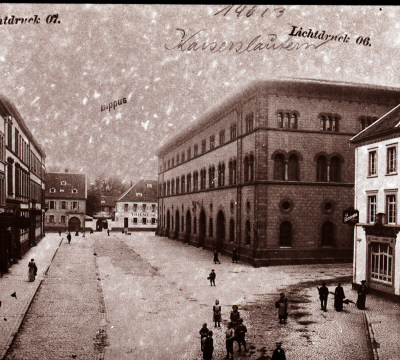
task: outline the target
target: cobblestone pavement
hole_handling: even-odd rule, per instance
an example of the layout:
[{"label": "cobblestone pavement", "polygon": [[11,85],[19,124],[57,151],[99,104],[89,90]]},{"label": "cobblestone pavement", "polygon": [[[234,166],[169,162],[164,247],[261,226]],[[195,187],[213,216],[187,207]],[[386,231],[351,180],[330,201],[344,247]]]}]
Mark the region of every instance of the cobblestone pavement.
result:
[{"label": "cobblestone pavement", "polygon": [[[306,359],[353,359],[374,359],[371,349],[375,351],[375,359],[395,360],[400,358],[400,349],[393,337],[399,330],[399,305],[370,295],[367,299],[367,318],[371,327],[373,349],[370,345],[364,312],[349,304],[341,314],[333,310],[333,295],[328,299],[328,313],[321,312],[316,286],[325,280],[332,292],[340,280],[348,298],[355,300],[357,295],[350,288],[352,264],[277,266],[256,269],[246,264],[232,264],[230,258],[220,256],[221,264],[212,264],[213,253],[146,232],[129,235],[113,233],[108,237],[106,233],[87,234],[86,238],[73,236],[71,244],[62,243],[47,274],[42,274],[43,282],[7,355],[6,360],[48,360],[78,359],[137,360],[201,359],[199,330],[203,322],[207,322],[214,335],[214,360],[223,359],[226,355],[224,334],[232,305],[237,304],[248,330],[247,338],[250,351],[238,353],[235,343],[235,359],[265,360],[271,355],[276,341],[282,341],[289,360]],[[279,325],[274,304],[282,290],[289,297],[289,316],[287,325]],[[212,308],[216,298],[222,306],[222,328],[213,328]],[[14,271],[15,284],[25,281],[24,286],[33,285],[25,280],[29,255],[23,270]],[[211,287],[206,278],[212,268],[217,271],[216,287]],[[59,238],[54,236],[51,243],[53,254],[59,243]],[[39,273],[44,270],[40,265],[45,263],[44,259],[39,264]],[[6,283],[1,278],[0,289]],[[7,282],[13,277],[9,273]]]},{"label": "cobblestone pavement", "polygon": [[[19,262],[11,267],[8,273],[4,274],[0,279],[0,300],[2,304],[0,308],[0,359],[3,359],[4,355],[12,341],[20,325],[31,300],[38,288],[50,263],[52,258],[57,250],[62,238],[55,234],[51,234],[40,240],[37,246],[31,248]],[[34,258],[38,268],[38,273],[35,282],[28,282],[28,264],[31,258]],[[9,296],[15,292],[16,297]]]},{"label": "cobblestone pavement", "polygon": [[38,292],[6,357],[7,360],[55,360],[70,359],[74,356],[78,359],[94,359],[98,352],[95,346],[96,333],[100,327],[99,298],[95,273],[95,258],[93,254],[93,246],[94,238],[77,236],[73,236],[70,246],[65,240],[61,245]]}]

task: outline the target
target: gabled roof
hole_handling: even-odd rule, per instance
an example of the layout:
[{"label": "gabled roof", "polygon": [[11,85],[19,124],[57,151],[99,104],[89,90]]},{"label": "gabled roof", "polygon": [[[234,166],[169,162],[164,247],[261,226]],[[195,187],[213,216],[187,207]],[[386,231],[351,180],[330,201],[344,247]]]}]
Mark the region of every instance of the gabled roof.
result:
[{"label": "gabled roof", "polygon": [[[45,194],[46,198],[51,199],[86,199],[87,196],[86,191],[86,174],[64,173],[46,173],[46,187]],[[50,189],[55,189],[55,192],[50,192]],[[75,194],[73,191],[75,188],[77,191]],[[65,185],[60,185],[63,183]]]},{"label": "gabled roof", "polygon": [[387,134],[399,132],[400,134],[400,104],[391,110],[369,126],[364,129],[356,135],[350,139],[350,143],[356,143],[378,137],[383,136]]},{"label": "gabled roof", "polygon": [[140,180],[140,181],[128,189],[125,193],[121,195],[117,202],[157,202],[157,180]]}]

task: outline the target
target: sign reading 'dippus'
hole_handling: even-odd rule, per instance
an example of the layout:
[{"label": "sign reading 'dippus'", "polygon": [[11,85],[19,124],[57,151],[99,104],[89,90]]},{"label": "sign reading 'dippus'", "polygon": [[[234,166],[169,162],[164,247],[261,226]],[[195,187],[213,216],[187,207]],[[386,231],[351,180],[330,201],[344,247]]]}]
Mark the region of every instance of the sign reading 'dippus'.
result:
[{"label": "sign reading 'dippus'", "polygon": [[354,209],[355,208],[350,208],[343,211],[343,223],[351,225],[354,225],[358,223],[359,221],[359,211]]}]

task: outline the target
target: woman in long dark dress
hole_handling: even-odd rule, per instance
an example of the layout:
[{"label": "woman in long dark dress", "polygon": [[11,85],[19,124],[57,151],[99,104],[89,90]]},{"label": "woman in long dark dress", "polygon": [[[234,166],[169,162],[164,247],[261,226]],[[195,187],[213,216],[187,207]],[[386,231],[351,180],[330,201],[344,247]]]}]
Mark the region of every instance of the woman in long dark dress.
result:
[{"label": "woman in long dark dress", "polygon": [[365,306],[367,291],[368,290],[366,284],[365,286],[366,280],[362,280],[361,283],[361,285],[358,290],[358,295],[357,302],[356,304],[358,309],[363,310],[365,310]]},{"label": "woman in long dark dress", "polygon": [[342,311],[343,309],[343,299],[345,299],[344,291],[342,285],[341,287],[341,283],[338,283],[338,285],[335,289],[334,298],[334,306],[336,311]]}]

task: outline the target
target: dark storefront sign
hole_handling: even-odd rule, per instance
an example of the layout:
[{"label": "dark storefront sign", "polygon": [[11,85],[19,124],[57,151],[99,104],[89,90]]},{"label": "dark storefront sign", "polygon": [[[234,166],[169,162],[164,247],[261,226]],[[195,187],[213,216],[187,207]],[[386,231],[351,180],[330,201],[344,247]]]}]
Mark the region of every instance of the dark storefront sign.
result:
[{"label": "dark storefront sign", "polygon": [[355,208],[350,208],[343,211],[343,222],[344,224],[353,225],[357,224],[359,221],[359,211],[354,209]]}]

